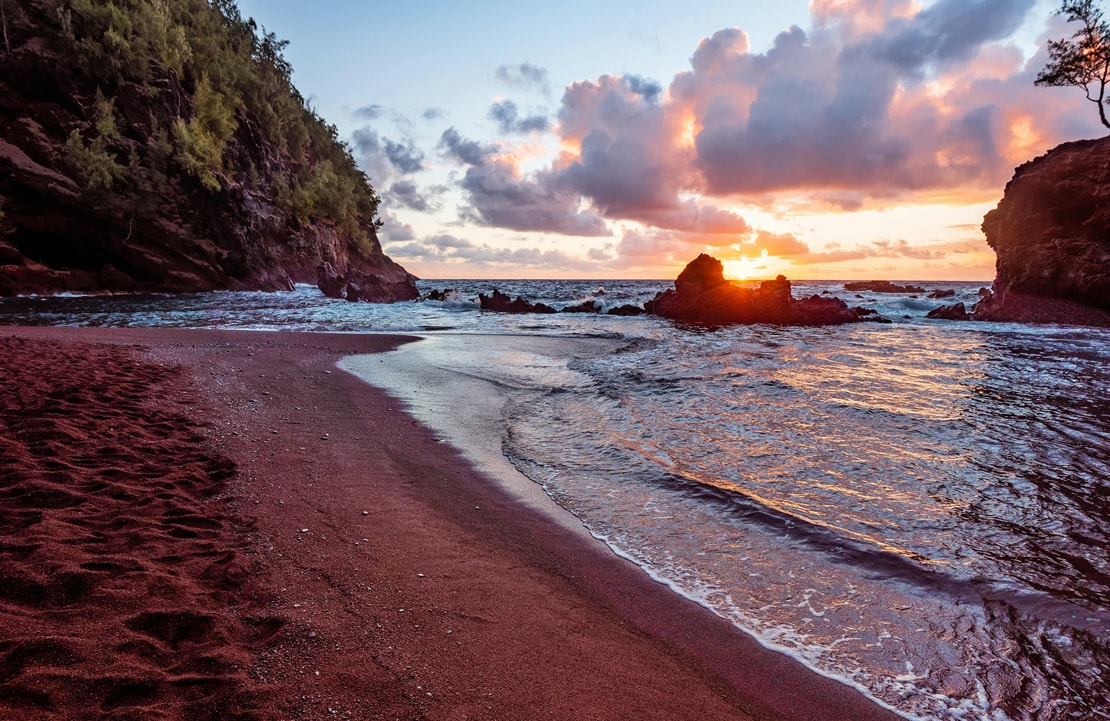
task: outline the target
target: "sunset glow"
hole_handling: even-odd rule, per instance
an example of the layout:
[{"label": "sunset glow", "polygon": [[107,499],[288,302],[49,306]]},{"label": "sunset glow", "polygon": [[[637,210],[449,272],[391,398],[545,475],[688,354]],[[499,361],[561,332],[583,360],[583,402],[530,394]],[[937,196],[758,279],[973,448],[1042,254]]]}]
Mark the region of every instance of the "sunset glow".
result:
[{"label": "sunset glow", "polygon": [[[397,20],[381,42],[423,48],[428,58],[369,74],[351,74],[341,90],[346,104],[332,116],[381,196],[382,244],[386,252],[421,277],[668,278],[703,251],[720,256],[733,277],[953,279],[990,281],[995,260],[978,227],[1017,166],[1066,140],[1102,135],[1081,91],[1032,85],[1047,56],[1046,38],[1062,36],[1065,24],[1046,0],[787,0],[772,9],[706,0],[677,13],[665,3],[650,2],[633,12],[629,0],[602,9],[573,0],[555,11],[483,16],[484,25],[446,4],[431,14],[393,8],[385,13]],[[292,0],[263,4],[258,0],[239,3],[268,28],[277,19],[299,18]],[[297,21],[275,28],[291,40],[290,53],[299,72],[319,60],[295,57],[300,44],[312,46],[312,36]],[[536,41],[564,28],[585,35],[571,50]],[[578,12],[603,13],[613,24],[584,29],[572,20]],[[331,97],[308,84],[306,97]],[[422,45],[418,30],[435,39]]]}]

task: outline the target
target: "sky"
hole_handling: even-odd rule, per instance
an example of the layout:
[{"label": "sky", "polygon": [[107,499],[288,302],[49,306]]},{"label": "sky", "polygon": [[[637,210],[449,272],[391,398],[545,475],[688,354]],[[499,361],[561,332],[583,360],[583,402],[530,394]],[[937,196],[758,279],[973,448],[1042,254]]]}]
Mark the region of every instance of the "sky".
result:
[{"label": "sky", "polygon": [[1068,140],[1103,136],[1095,108],[1078,88],[1036,88],[1032,81],[1047,59],[1046,40],[1072,34],[1051,0],[574,0],[542,4],[489,0],[454,1],[238,0],[241,13],[287,41],[294,83],[320,115],[335,125],[382,198],[380,240],[388,255],[422,278],[671,278],[703,251],[722,260],[729,278],[960,280],[992,280],[995,259],[980,230],[983,215],[997,203],[1015,167]]}]

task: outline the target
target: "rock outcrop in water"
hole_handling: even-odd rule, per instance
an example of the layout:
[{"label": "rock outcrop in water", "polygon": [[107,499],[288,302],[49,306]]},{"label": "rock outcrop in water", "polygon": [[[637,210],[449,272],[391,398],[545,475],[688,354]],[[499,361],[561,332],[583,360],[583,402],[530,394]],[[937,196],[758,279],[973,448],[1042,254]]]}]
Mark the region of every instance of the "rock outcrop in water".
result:
[{"label": "rock outcrop in water", "polygon": [[997,253],[995,291],[975,306],[974,317],[978,320],[1030,322],[1056,322],[1110,327],[1110,138],[1066,143],[1017,169],[997,207],[986,214],[982,227],[988,243]]},{"label": "rock outcrop in water", "polygon": [[360,301],[379,303],[414,300],[421,296],[412,276],[406,273],[396,277],[387,272],[367,272],[363,270],[352,269],[345,275],[340,275],[330,263],[324,262],[317,267],[317,286],[327,297],[342,298],[352,302]]},{"label": "rock outcrop in water", "polygon": [[315,283],[317,266],[325,260],[342,272],[380,276],[384,286],[405,288],[410,276],[383,253],[375,232],[378,197],[331,126],[314,114],[290,82],[291,68],[281,56],[282,43],[239,16],[232,3],[59,3],[48,0],[27,0],[8,6],[0,52],[0,295],[78,291],[203,291],[217,289],[291,289],[294,282]]},{"label": "rock outcrop in water", "polygon": [[922,287],[909,285],[897,285],[885,280],[880,280],[876,281],[861,281],[845,283],[844,286],[845,290],[856,292],[861,291],[869,291],[878,293],[899,294],[924,293],[926,289]]},{"label": "rock outcrop in water", "polygon": [[553,314],[559,312],[554,308],[543,303],[536,303],[528,301],[521,297],[514,299],[494,288],[491,295],[479,294],[480,309],[484,311],[490,311],[515,314]]},{"label": "rock outcrop in water", "polygon": [[793,298],[790,283],[783,275],[763,283],[757,288],[742,287],[724,279],[721,261],[703,253],[688,265],[675,281],[675,288],[658,294],[645,306],[648,312],[661,317],[698,324],[715,325],[766,323],[784,325],[831,325],[878,319],[870,310],[849,308],[841,299],[816,295],[798,300]]}]

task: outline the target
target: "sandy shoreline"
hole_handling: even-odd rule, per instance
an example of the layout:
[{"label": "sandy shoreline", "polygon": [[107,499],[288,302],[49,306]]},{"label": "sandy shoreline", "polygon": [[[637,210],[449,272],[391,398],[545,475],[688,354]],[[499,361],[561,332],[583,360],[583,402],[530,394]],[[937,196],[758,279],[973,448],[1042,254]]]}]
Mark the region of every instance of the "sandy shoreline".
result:
[{"label": "sandy shoreline", "polygon": [[3,380],[0,499],[0,717],[18,719],[634,719],[895,719],[856,692],[763,647],[708,611],[674,594],[607,550],[514,501],[384,394],[335,367],[344,355],[386,351],[405,339],[390,336],[150,329],[0,328]]}]

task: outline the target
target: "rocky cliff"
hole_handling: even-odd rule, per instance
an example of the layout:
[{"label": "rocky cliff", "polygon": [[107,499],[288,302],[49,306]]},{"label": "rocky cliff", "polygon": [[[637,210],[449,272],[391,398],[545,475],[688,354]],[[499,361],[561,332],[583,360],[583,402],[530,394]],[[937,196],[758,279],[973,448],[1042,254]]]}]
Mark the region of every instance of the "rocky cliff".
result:
[{"label": "rocky cliff", "polygon": [[973,316],[978,320],[1033,322],[1053,322],[1110,326],[1110,138],[1066,143],[1017,169],[997,207],[986,215],[982,226],[988,243],[997,253],[995,292],[977,305]]},{"label": "rocky cliff", "polygon": [[290,289],[293,282],[315,283],[319,263],[379,276],[414,298],[413,277],[382,253],[375,231],[378,198],[331,127],[308,108],[289,80],[291,70],[279,53],[285,45],[241,18],[232,2],[192,3],[182,0],[153,3],[125,0],[109,7],[83,0],[27,0],[8,7],[0,56],[0,295],[65,291],[202,291],[216,289]]}]

